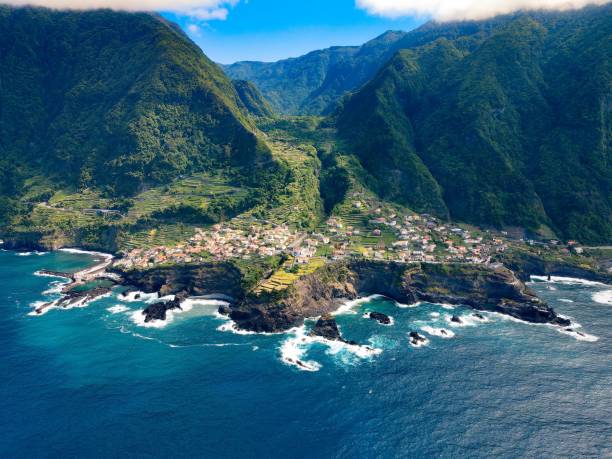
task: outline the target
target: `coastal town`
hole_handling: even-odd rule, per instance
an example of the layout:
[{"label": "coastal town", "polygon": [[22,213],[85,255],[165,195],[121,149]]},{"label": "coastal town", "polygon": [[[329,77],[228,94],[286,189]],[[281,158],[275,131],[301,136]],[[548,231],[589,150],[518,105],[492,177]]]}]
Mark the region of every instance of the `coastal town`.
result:
[{"label": "coastal town", "polygon": [[285,255],[294,265],[308,265],[313,259],[336,260],[351,257],[359,257],[400,262],[429,262],[488,263],[493,254],[505,251],[509,240],[507,233],[450,224],[428,214],[402,213],[391,207],[354,199],[349,211],[330,217],[313,231],[299,231],[285,224],[278,224],[264,220],[241,217],[203,229],[197,229],[195,235],[188,240],[175,245],[133,249],[116,263],[124,269],[144,269],[163,264],[197,263],[207,261],[220,261]]}]

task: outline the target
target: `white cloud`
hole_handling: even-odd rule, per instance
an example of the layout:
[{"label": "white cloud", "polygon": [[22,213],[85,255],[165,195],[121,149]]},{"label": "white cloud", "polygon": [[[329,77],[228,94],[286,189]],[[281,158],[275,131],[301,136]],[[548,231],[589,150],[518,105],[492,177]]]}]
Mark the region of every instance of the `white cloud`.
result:
[{"label": "white cloud", "polygon": [[482,19],[500,14],[505,14],[521,10],[532,10],[536,9],[553,10],[563,10],[580,8],[587,5],[602,5],[607,3],[611,0],[356,0],[356,6],[373,14],[388,17],[398,17],[414,15],[431,17],[440,21],[453,20]]},{"label": "white cloud", "polygon": [[194,36],[200,36],[201,34],[201,30],[199,26],[195,24],[188,24],[186,28],[189,33]]},{"label": "white cloud", "polygon": [[228,13],[228,8],[235,5],[239,0],[0,0],[0,3],[10,4],[16,6],[40,6],[59,9],[73,9],[80,10],[102,8],[108,8],[116,10],[129,11],[170,11],[187,15],[199,20],[226,20]]}]

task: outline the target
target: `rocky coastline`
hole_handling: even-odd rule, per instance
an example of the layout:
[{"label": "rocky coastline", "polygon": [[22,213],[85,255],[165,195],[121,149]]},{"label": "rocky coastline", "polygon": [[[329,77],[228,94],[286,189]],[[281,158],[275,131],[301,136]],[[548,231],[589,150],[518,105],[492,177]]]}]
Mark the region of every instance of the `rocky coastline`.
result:
[{"label": "rocky coastline", "polygon": [[[541,300],[510,270],[500,266],[457,264],[431,264],[423,263],[407,264],[384,261],[348,260],[328,264],[311,274],[300,279],[285,291],[272,294],[255,295],[244,288],[239,270],[230,263],[215,263],[154,268],[146,271],[121,272],[124,282],[146,292],[158,292],[162,296],[172,294],[182,297],[222,294],[236,299],[222,312],[231,318],[240,329],[257,332],[281,332],[302,324],[305,318],[316,317],[335,311],[344,301],[375,294],[379,294],[403,304],[412,304],[420,301],[466,305],[476,310],[502,313],[531,323],[545,323],[567,327],[571,322],[557,315],[554,310]],[[151,318],[158,318],[158,310],[150,310]]]}]

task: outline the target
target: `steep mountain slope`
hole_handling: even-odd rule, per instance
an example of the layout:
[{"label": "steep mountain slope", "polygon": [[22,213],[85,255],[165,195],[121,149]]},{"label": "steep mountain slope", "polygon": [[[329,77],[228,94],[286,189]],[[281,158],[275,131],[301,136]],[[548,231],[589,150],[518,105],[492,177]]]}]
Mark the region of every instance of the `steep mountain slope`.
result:
[{"label": "steep mountain slope", "polygon": [[233,84],[242,104],[249,114],[259,117],[268,117],[273,116],[273,110],[269,103],[254,84],[249,81],[243,80],[234,80]]},{"label": "steep mountain slope", "polygon": [[145,186],[170,181],[180,174],[225,166],[233,168],[237,174],[269,160],[269,151],[254,135],[252,126],[239,108],[241,101],[230,80],[175,26],[154,15],[117,13],[109,11],[66,12],[41,9],[0,7],[0,156],[7,161],[20,164],[25,175],[40,173],[66,185],[103,188],[110,194],[130,194]]},{"label": "steep mountain slope", "polygon": [[429,22],[409,32],[389,31],[360,46],[333,47],[325,50],[314,51],[303,56],[271,63],[257,62],[238,62],[223,68],[231,78],[248,80],[254,82],[278,112],[288,114],[327,114],[334,110],[339,99],[348,92],[355,90],[372,78],[376,73],[398,50],[421,46],[443,37],[453,40],[458,39],[463,42],[462,46],[469,48],[496,29],[507,18],[496,18],[487,21],[475,22],[438,23]]},{"label": "steep mountain slope", "polygon": [[253,81],[278,112],[289,114],[318,114],[324,112],[345,92],[353,89],[369,79],[392,54],[397,49],[392,46],[405,36],[405,32],[388,32],[361,46],[334,47],[323,50],[314,51],[298,58],[287,59],[272,63],[244,61],[223,67],[230,78]]},{"label": "steep mountain slope", "polygon": [[542,231],[551,228],[561,236],[591,242],[612,240],[612,169],[610,163],[610,114],[612,96],[611,57],[612,15],[610,6],[569,13],[547,14],[526,14],[500,19],[484,32],[467,36],[444,36],[425,44],[401,51],[362,89],[344,101],[336,119],[340,135],[366,168],[378,179],[375,186],[381,195],[421,210],[481,224],[514,225]]}]

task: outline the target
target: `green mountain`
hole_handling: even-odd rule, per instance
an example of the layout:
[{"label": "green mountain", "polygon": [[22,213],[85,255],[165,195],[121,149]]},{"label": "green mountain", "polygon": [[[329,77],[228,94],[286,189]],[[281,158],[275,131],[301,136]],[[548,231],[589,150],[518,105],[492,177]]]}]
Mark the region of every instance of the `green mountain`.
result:
[{"label": "green mountain", "polygon": [[253,81],[277,112],[287,114],[318,114],[326,112],[344,93],[357,87],[372,77],[384,62],[389,59],[396,49],[392,46],[405,36],[405,32],[388,32],[361,46],[334,47],[323,50],[314,51],[298,58],[291,58],[271,63],[245,61],[222,67],[231,78]]},{"label": "green mountain", "polygon": [[228,166],[239,171],[267,160],[270,152],[258,140],[249,121],[240,109],[241,101],[230,80],[177,27],[154,15],[117,13],[109,11],[65,12],[41,9],[0,7],[0,149],[4,160],[18,162],[31,172],[40,172],[66,184],[84,187],[102,187],[116,194],[131,194],[146,185],[169,182],[179,174]]},{"label": "green mountain", "polygon": [[273,110],[268,101],[263,96],[257,87],[249,81],[243,80],[234,80],[233,84],[242,104],[247,112],[257,117],[270,117],[274,115]]},{"label": "green mountain", "polygon": [[544,14],[523,14],[470,25],[478,33],[466,35],[444,34],[438,38],[400,51],[359,91],[344,100],[336,118],[339,135],[374,178],[374,187],[379,194],[417,209],[469,222],[499,226],[520,226],[536,231],[552,230],[562,237],[591,242],[612,240],[612,174],[610,151],[612,84],[610,61],[612,54],[612,10],[610,5],[568,13]]},{"label": "green mountain", "polygon": [[[106,209],[129,215],[123,223],[141,223],[152,217],[167,219],[182,215],[193,222],[214,220],[258,202],[270,193],[276,177],[283,177],[282,168],[273,159],[270,149],[257,135],[247,110],[270,110],[253,88],[235,85],[178,27],[156,15],[120,13],[104,10],[81,12],[0,6],[0,178],[0,223],[18,226],[25,231],[80,227],[84,221],[93,227],[92,219],[81,219],[82,213],[71,214],[66,207],[78,202],[77,209]],[[195,175],[189,185],[173,187],[173,183]],[[176,202],[183,193],[190,202]],[[196,197],[186,194],[189,186]]]},{"label": "green mountain", "polygon": [[331,113],[336,107],[337,102],[343,95],[360,87],[374,76],[398,50],[420,46],[444,37],[453,40],[458,39],[465,41],[464,46],[473,45],[493,31],[504,20],[496,18],[488,21],[476,22],[437,23],[429,22],[411,32],[389,31],[360,46],[343,46],[314,51],[297,58],[292,58],[270,63],[245,61],[222,67],[231,78],[253,81],[280,114],[306,114],[315,115]]}]

